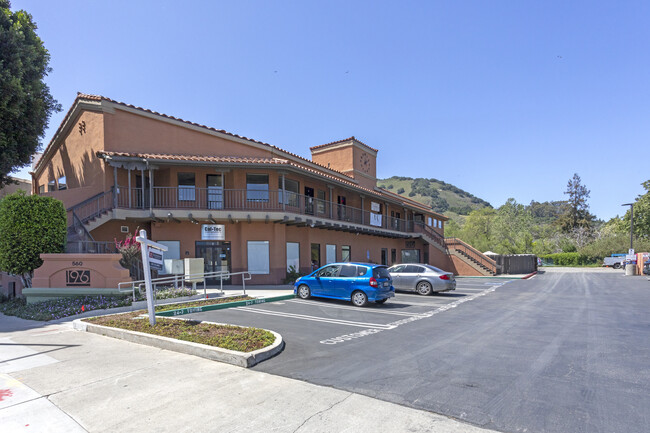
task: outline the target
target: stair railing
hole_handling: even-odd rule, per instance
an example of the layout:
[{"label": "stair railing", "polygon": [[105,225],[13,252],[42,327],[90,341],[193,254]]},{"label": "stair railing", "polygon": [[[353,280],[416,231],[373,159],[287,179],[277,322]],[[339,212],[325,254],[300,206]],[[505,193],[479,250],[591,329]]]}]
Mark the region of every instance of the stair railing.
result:
[{"label": "stair railing", "polygon": [[457,238],[446,238],[445,241],[446,248],[455,250],[482,266],[496,274],[497,270],[497,263],[482,253],[463,241]]}]

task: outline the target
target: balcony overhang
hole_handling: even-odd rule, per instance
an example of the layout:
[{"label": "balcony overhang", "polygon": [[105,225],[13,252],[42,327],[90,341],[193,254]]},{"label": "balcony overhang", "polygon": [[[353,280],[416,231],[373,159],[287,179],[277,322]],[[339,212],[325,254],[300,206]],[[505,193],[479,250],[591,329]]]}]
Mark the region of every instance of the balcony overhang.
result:
[{"label": "balcony overhang", "polygon": [[281,212],[216,210],[202,210],[156,209],[152,211],[148,209],[125,209],[119,208],[113,210],[113,218],[119,220],[130,220],[146,222],[168,223],[177,224],[185,221],[195,224],[218,224],[222,223],[241,224],[250,224],[254,222],[281,224],[289,226],[307,227],[318,229],[355,233],[390,238],[401,238],[405,239],[420,237],[420,233],[407,233],[380,227],[369,226],[325,218]]}]

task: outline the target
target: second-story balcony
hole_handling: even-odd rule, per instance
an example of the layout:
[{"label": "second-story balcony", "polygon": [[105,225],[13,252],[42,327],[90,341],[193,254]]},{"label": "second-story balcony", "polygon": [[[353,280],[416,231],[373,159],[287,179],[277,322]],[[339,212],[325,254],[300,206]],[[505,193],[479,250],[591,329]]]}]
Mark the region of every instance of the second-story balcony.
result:
[{"label": "second-story balcony", "polygon": [[266,190],[180,187],[154,187],[146,189],[138,188],[119,187],[93,197],[69,209],[72,221],[82,223],[93,220],[111,210],[117,212],[121,218],[150,219],[159,221],[172,220],[189,220],[193,222],[213,222],[226,219],[242,219],[271,221],[291,225],[309,225],[313,227],[322,227],[338,230],[374,233],[392,237],[417,237],[422,235],[440,247],[444,247],[444,240],[441,234],[417,220],[397,218],[308,196],[280,190]]}]

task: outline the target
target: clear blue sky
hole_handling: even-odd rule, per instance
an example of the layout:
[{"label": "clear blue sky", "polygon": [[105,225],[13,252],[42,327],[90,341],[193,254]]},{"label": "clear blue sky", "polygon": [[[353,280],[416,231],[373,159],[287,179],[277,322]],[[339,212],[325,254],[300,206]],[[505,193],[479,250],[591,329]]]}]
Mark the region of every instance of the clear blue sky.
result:
[{"label": "clear blue sky", "polygon": [[152,1],[12,0],[12,8],[31,12],[50,55],[52,71],[47,80],[53,95],[65,109],[53,117],[43,142],[47,144],[79,91],[100,95],[260,140],[309,158],[309,147],[352,136],[378,149],[378,177],[401,176],[436,178],[456,185],[498,207],[511,196],[519,202],[563,200],[567,182],[577,172],[591,192],[591,213],[606,220],[627,210],[622,206],[644,192],[640,182],[650,179],[650,3],[646,1],[307,1]]}]

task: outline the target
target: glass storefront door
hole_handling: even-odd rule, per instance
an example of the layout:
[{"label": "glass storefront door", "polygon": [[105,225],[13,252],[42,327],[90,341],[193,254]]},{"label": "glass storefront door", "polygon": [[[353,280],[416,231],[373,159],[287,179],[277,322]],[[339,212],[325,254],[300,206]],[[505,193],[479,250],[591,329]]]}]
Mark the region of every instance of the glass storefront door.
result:
[{"label": "glass storefront door", "polygon": [[[196,258],[204,257],[204,272],[208,273],[213,272],[222,271],[231,272],[231,247],[230,242],[218,241],[196,241]],[[220,284],[220,278],[214,276],[206,278],[206,283],[209,285],[216,285]],[[223,284],[231,284],[231,277],[223,278]]]}]

